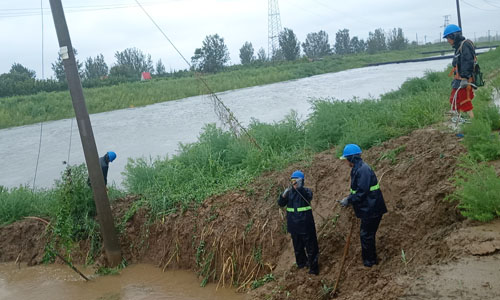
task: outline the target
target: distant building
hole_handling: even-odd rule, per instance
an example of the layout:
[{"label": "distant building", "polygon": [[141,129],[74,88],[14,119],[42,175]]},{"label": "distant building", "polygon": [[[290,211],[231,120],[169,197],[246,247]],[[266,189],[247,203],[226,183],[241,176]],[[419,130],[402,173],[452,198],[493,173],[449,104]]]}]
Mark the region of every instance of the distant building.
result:
[{"label": "distant building", "polygon": [[151,73],[149,72],[142,72],[141,77],[141,81],[148,80],[149,80],[153,77],[151,77]]}]

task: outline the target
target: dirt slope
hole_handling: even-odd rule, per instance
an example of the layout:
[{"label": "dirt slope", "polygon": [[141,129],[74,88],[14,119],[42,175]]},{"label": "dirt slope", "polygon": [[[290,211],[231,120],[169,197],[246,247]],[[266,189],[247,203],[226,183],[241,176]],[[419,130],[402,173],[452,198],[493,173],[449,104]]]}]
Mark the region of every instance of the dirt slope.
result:
[{"label": "dirt slope", "polygon": [[[317,154],[311,162],[293,165],[282,171],[267,173],[246,187],[207,199],[198,209],[191,209],[168,216],[148,226],[147,210],[141,209],[129,220],[121,238],[123,255],[130,262],[150,262],[162,268],[188,268],[197,271],[201,280],[215,281],[221,286],[237,283],[241,291],[249,290],[248,299],[321,299],[334,284],[351,220],[351,209],[340,209],[335,201],[347,195],[349,190],[349,167],[332,155],[333,150]],[[495,230],[475,230],[476,223],[464,220],[457,212],[454,204],[442,200],[453,189],[449,181],[456,167],[456,157],[465,151],[453,134],[427,128],[384,143],[363,153],[364,158],[375,170],[378,175],[389,212],[383,218],[376,238],[380,264],[369,269],[362,266],[358,231],[359,223],[355,229],[337,299],[392,299],[417,295],[423,289],[416,285],[416,277],[428,282],[429,292],[421,294],[425,298],[433,298],[432,275],[425,275],[430,265],[436,266],[462,256],[495,254],[500,248],[500,234]],[[313,207],[320,248],[320,276],[312,276],[294,267],[293,251],[289,235],[285,231],[285,212],[276,205],[277,197],[288,182],[289,175],[296,169],[302,169],[306,175],[306,185],[314,191]],[[14,260],[20,251],[26,251],[26,240],[37,239],[29,235],[16,239],[9,239],[10,233],[32,225],[34,219],[0,228],[0,261]],[[251,291],[254,281],[272,273],[275,280]],[[131,203],[131,199],[115,204],[115,213],[122,216]],[[30,255],[22,256],[21,260],[40,257],[35,254],[44,250],[39,244],[30,246]],[[406,263],[402,261],[402,249],[406,257]]]}]

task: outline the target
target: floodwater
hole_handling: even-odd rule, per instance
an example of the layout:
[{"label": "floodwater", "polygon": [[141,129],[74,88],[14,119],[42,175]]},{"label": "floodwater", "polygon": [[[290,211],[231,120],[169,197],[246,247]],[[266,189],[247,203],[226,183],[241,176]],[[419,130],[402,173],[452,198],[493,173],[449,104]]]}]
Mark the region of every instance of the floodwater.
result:
[{"label": "floodwater", "polygon": [[[348,100],[355,98],[377,98],[382,94],[398,88],[407,78],[423,76],[426,71],[443,71],[451,61],[447,59],[433,61],[375,66],[319,75],[301,79],[219,93],[220,99],[231,109],[238,120],[246,127],[253,118],[266,123],[282,120],[293,108],[303,119],[307,118],[311,108],[310,99],[329,98]],[[175,154],[180,143],[195,142],[204,125],[208,123],[218,123],[210,97],[206,96],[197,96],[179,100],[159,103],[143,107],[126,109],[90,115],[99,155],[111,150],[117,152],[117,158],[110,166],[107,182],[114,182],[120,186],[123,179],[122,175],[128,158],[148,157],[155,158]],[[41,132],[42,136],[36,183],[36,187],[50,187],[65,168],[62,161],[67,161],[71,164],[79,164],[85,161],[76,123],[69,119],[55,121],[0,130],[0,186],[13,187],[25,184],[33,185]]]},{"label": "floodwater", "polygon": [[[234,300],[244,299],[245,295],[236,293],[233,289],[219,287],[216,291],[216,284],[210,284],[205,287],[199,287],[199,281],[194,273],[189,271],[171,270],[164,272],[153,266],[145,264],[132,265],[122,270],[119,275],[97,276],[87,282],[67,266],[54,264],[18,268],[15,263],[1,263],[0,268],[0,300],[14,299],[33,300],[49,299],[54,300],[80,299],[91,300],[171,300],[175,299],[190,300],[203,300],[207,299]],[[79,269],[88,277],[94,270]]]}]

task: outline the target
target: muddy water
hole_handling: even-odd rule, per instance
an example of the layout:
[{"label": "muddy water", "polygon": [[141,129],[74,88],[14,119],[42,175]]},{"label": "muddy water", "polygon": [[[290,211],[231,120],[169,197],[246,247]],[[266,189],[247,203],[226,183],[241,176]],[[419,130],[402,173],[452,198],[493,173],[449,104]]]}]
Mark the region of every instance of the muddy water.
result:
[{"label": "muddy water", "polygon": [[[66,266],[60,265],[53,265],[18,268],[13,262],[6,264],[0,264],[0,300],[14,299],[35,300],[49,299],[54,300],[78,299],[121,300],[144,300],[171,299],[188,300],[195,299],[199,300],[210,299],[233,300],[244,299],[244,295],[236,293],[233,289],[216,288],[216,284],[208,285],[203,288],[199,286],[199,281],[192,271],[168,271],[164,273],[159,269],[153,266],[144,264],[132,265],[121,271],[119,275],[100,276],[93,278],[90,282],[86,282],[78,275]],[[92,270],[81,269],[84,274],[93,274]]]},{"label": "muddy water", "polygon": [[[408,78],[423,76],[426,70],[441,71],[449,64],[449,60],[399,64],[362,68],[320,75],[302,79],[220,93],[220,97],[244,125],[248,125],[252,118],[265,122],[279,121],[294,108],[305,119],[310,112],[311,103],[307,100],[313,98],[331,98],[349,100],[353,98],[377,98],[381,94],[396,89]],[[128,158],[164,156],[168,154],[175,154],[179,143],[194,142],[205,124],[218,121],[208,96],[198,96],[175,101],[160,103],[139,108],[127,109],[90,115],[98,150],[101,155],[110,149],[118,153],[118,158],[111,164],[107,181],[121,184],[122,174]],[[0,130],[0,185],[10,187],[33,183],[39,146],[40,124]],[[59,177],[65,166],[61,163],[69,159],[71,165],[84,162],[83,152],[75,122],[66,119],[44,123],[42,129],[42,142],[36,183],[36,187],[49,187]]]}]

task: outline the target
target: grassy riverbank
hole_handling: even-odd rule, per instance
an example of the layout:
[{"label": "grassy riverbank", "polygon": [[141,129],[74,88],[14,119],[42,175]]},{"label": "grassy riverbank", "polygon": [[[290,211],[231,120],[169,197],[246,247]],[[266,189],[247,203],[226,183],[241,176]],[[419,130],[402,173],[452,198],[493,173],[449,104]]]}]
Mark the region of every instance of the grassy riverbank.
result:
[{"label": "grassy riverbank", "polygon": [[[196,143],[182,145],[179,154],[173,157],[151,161],[140,159],[128,162],[125,173],[127,193],[143,195],[139,201],[135,200],[123,215],[114,220],[119,233],[126,235],[126,224],[142,205],[150,208],[151,217],[163,220],[162,216],[195,207],[194,214],[198,214],[197,207],[208,197],[233,189],[237,189],[250,195],[257,193],[248,185],[257,177],[267,170],[278,170],[299,161],[307,165],[315,153],[336,145],[338,150],[347,142],[357,142],[365,149],[391,138],[405,134],[415,129],[444,120],[445,113],[449,108],[448,99],[450,88],[446,72],[428,73],[424,78],[409,80],[402,85],[401,89],[384,95],[378,101],[370,100],[351,102],[337,102],[332,99],[319,99],[314,101],[314,112],[308,120],[298,120],[293,112],[281,122],[273,124],[254,123],[248,128],[263,150],[258,150],[244,138],[238,138],[212,125],[207,125]],[[32,191],[29,187],[7,189],[0,187],[0,225],[4,225],[28,216],[35,216],[49,219],[48,242],[45,246],[43,261],[52,263],[55,259],[54,248],[71,260],[73,251],[78,252],[82,239],[88,242],[85,259],[85,263],[92,264],[101,252],[102,244],[90,189],[86,182],[87,174],[85,165],[72,166],[71,172],[65,172],[53,189]],[[456,192],[448,197],[453,201],[459,201],[459,207],[464,215],[473,219],[488,220],[498,215],[500,200],[491,190],[500,184],[495,172],[489,166],[470,160],[457,171],[455,179]],[[497,134],[491,138],[491,129],[498,125],[498,111],[489,108],[493,86],[481,89],[478,94],[477,117],[470,125],[474,132],[471,143],[477,147],[472,152],[480,156],[493,151],[500,154],[500,147]],[[483,55],[481,61],[486,71],[491,75],[496,72],[495,88],[500,89],[500,50]],[[110,188],[110,199],[123,196],[123,192]],[[211,206],[208,221],[217,218],[217,207]],[[277,197],[272,190],[267,190],[266,200]],[[486,122],[487,128],[481,125],[477,131],[477,122]],[[196,251],[202,251],[204,245],[201,241]],[[392,152],[379,155],[390,157]]]},{"label": "grassy riverbank", "polygon": [[[177,156],[151,161],[144,159],[133,160],[126,166],[125,183],[128,193],[141,194],[144,199],[137,205],[148,205],[156,216],[171,213],[181,209],[195,207],[208,197],[234,188],[245,189],[248,194],[253,192],[245,185],[267,170],[281,169],[294,162],[310,160],[315,153],[337,145],[339,150],[345,143],[356,142],[366,149],[394,137],[403,135],[415,129],[443,121],[449,108],[450,80],[446,72],[428,73],[424,78],[407,80],[400,89],[383,95],[380,100],[362,100],[353,102],[335,101],[331,99],[318,99],[313,102],[314,112],[308,120],[299,120],[293,112],[282,121],[272,124],[253,122],[248,129],[263,150],[257,150],[246,138],[236,138],[232,134],[212,125],[207,125],[197,142],[182,146]],[[26,216],[40,216],[59,220],[54,228],[65,229],[67,238],[75,238],[85,232],[94,234],[92,206],[87,204],[90,196],[90,190],[86,183],[86,172],[83,165],[73,169],[71,177],[64,176],[54,189],[33,192],[28,188],[0,189],[0,224],[6,224]],[[476,103],[477,119],[471,125],[487,120],[492,128],[499,119],[497,111],[488,108],[493,88],[500,89],[500,49],[481,56],[481,64],[492,85],[479,89]],[[479,139],[472,142],[475,146],[487,144]],[[112,189],[112,198],[119,196],[122,192]],[[486,150],[498,150],[495,143]],[[478,154],[484,148],[479,147]]]},{"label": "grassy riverbank", "polygon": [[[423,57],[422,52],[450,48],[444,44],[421,46],[401,51],[393,51],[374,54],[333,55],[317,61],[310,61],[303,59],[291,62],[281,62],[273,64],[268,64],[244,66],[238,65],[230,67],[224,72],[204,76],[209,86],[216,92],[266,84],[301,78],[324,73],[333,72],[362,67],[367,64]],[[199,95],[208,93],[195,77],[174,78],[153,80],[146,82],[136,82],[107,87],[84,89],[84,93],[89,113],[95,113],[145,105]],[[34,95],[0,98],[0,129],[46,121],[73,117],[74,113],[69,92],[63,92],[39,93]]]}]

